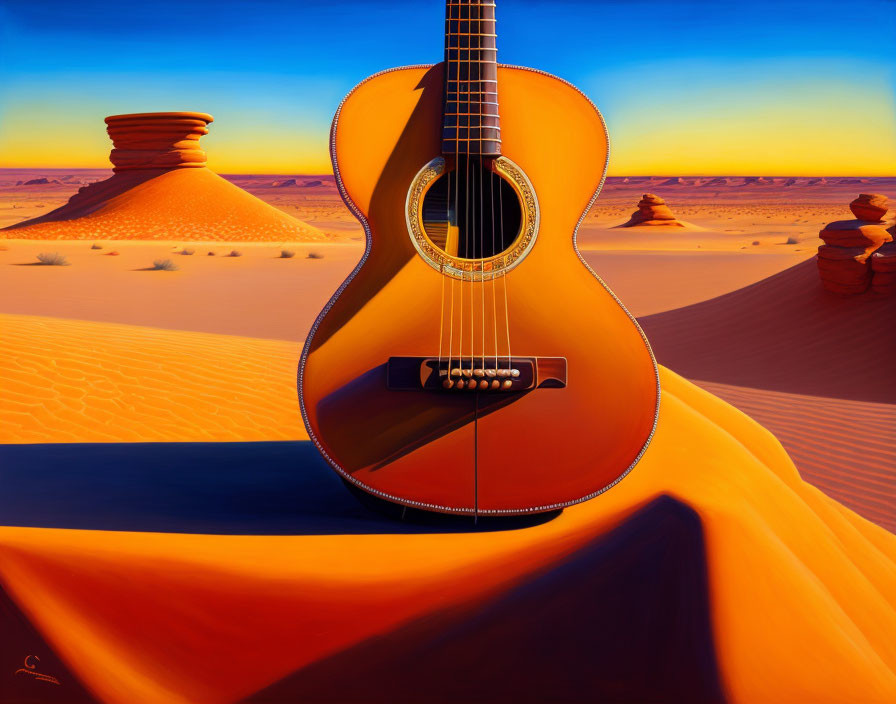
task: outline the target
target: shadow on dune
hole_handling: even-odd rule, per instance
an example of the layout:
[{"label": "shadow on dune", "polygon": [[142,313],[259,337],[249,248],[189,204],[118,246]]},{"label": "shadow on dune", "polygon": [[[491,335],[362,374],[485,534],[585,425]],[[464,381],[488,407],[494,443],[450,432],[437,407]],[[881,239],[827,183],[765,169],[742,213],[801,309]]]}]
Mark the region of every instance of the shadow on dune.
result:
[{"label": "shadow on dune", "polygon": [[489,601],[434,614],[300,670],[245,700],[252,703],[297,702],[342,704],[390,702],[611,702],[615,704],[653,702],[724,702],[712,636],[701,520],[690,507],[663,495],[629,518],[625,523],[553,567]]},{"label": "shadow on dune", "polygon": [[355,499],[309,441],[288,442],[178,443],[132,443],[0,445],[0,525],[130,531],[264,535],[476,532],[519,528],[551,520],[558,512],[521,517],[487,517],[474,522],[471,517],[445,516],[410,510],[394,519],[368,509]]},{"label": "shadow on dune", "polygon": [[67,203],[44,215],[10,225],[2,229],[11,230],[41,223],[71,220],[85,216],[100,209],[114,198],[143,183],[166,173],[167,169],[149,169],[145,170],[117,173],[105,180],[92,183],[79,189],[77,193],[71,197]]},{"label": "shadow on dune", "polygon": [[891,403],[896,396],[896,376],[888,371],[889,361],[896,357],[896,330],[891,322],[896,314],[896,297],[883,298],[870,293],[846,298],[822,290],[814,258],[747,287],[703,302],[639,319],[661,364],[688,378],[791,393],[865,401]]}]

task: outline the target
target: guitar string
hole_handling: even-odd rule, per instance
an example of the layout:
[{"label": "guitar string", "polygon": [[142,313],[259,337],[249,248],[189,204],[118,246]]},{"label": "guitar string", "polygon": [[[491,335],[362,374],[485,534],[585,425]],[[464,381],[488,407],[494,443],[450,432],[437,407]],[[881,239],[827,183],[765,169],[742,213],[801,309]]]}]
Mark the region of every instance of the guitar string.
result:
[{"label": "guitar string", "polygon": [[[490,178],[491,194],[490,192],[491,206],[490,213],[492,240],[491,256],[495,257],[499,250],[496,244],[496,221],[494,209],[494,189],[495,179],[498,179],[499,193],[501,185],[500,176],[496,174],[494,168],[498,157],[494,157],[491,163]],[[491,285],[492,301],[492,316],[495,359],[495,379],[497,379],[498,357],[498,346],[496,305],[495,268],[504,259],[495,259],[492,265]],[[492,33],[496,35],[496,14],[493,10],[492,27]],[[495,114],[499,114],[497,92],[497,84],[495,90]],[[503,232],[501,232],[501,247],[503,251]],[[496,66],[496,50],[493,54]],[[497,65],[494,72],[497,80]]]},{"label": "guitar string", "polygon": [[[451,277],[449,282],[450,290],[449,336],[448,357],[445,379],[453,385],[451,373],[452,366],[454,307],[454,281]],[[451,231],[451,173],[446,164],[447,178],[446,211],[446,226],[445,245],[447,249]],[[449,55],[446,59],[445,71],[447,79],[450,79],[450,46],[452,11],[450,3],[447,10],[447,29],[449,49]],[[441,268],[443,292],[445,281],[445,263],[443,262]],[[441,376],[441,341],[440,344],[440,355],[439,372]],[[455,130],[455,140],[457,145],[457,130]],[[449,84],[446,82],[446,92]],[[440,341],[442,334],[442,330],[440,330]]]},{"label": "guitar string", "polygon": [[[464,268],[462,262],[460,268],[459,301],[459,332],[458,363],[459,375],[456,383],[459,387],[464,388],[463,365],[464,311]],[[461,124],[459,115],[455,117],[456,145],[456,168],[458,179],[456,188],[460,192],[461,152],[459,145]],[[455,90],[458,108],[456,112],[460,113],[461,83],[461,61],[459,51],[455,60],[456,70]],[[458,209],[456,216],[458,222],[457,251],[459,256],[461,244],[461,215]],[[459,4],[456,37],[457,46],[458,50],[461,44],[460,23],[461,9]],[[464,223],[466,219],[467,203],[464,199]],[[464,182],[465,191],[468,191],[466,176]],[[466,225],[464,224],[463,235],[466,239]],[[463,166],[466,170],[466,161]]]},{"label": "guitar string", "polygon": [[[479,266],[480,270],[479,285],[481,308],[481,331],[482,335],[481,362],[481,367],[484,375],[486,346],[485,325],[485,279],[484,262],[485,256],[484,252],[485,228],[485,204],[483,195],[485,171],[485,158],[482,154],[483,150],[482,126],[483,122],[482,113],[482,101],[480,97],[480,103],[478,107],[478,127],[480,147],[480,170],[479,174],[480,188],[479,196],[480,210],[480,239]],[[484,65],[481,46],[482,40],[480,35],[479,43],[481,48],[478,54],[478,70],[479,78],[482,78]],[[479,28],[480,34],[482,29],[482,5],[479,9]],[[481,377],[485,381],[485,376]]]},{"label": "guitar string", "polygon": [[[510,339],[510,333],[509,310],[507,289],[506,276],[506,269],[502,266],[501,274],[504,302],[508,363],[508,370],[512,368],[512,363]],[[503,195],[503,183],[501,183],[499,189],[499,198],[500,230],[503,239],[504,228]]]},{"label": "guitar string", "polygon": [[[472,88],[473,64],[473,5],[469,2],[467,6],[467,105],[466,114],[467,126],[467,201],[466,214],[467,234],[465,254],[467,259],[475,259],[475,252],[470,253],[475,246],[476,240],[474,229],[476,213],[472,214],[472,223],[470,216],[470,159],[472,151],[472,139],[470,131],[470,113],[473,94]],[[473,389],[470,383],[473,378],[473,352],[475,345],[474,336],[475,332],[475,309],[473,301],[475,290],[473,279],[475,261],[470,263],[470,375],[467,381],[467,387]],[[474,185],[473,191],[475,199],[476,190]],[[475,179],[476,174],[474,169],[473,175]]]},{"label": "guitar string", "polygon": [[[492,270],[490,280],[491,281],[492,315],[495,359],[494,367],[496,371],[498,367],[498,349],[497,326],[496,303],[496,282],[495,265],[501,260],[495,260],[492,266]],[[490,200],[491,206],[490,210],[492,239],[492,255],[496,255],[496,221],[494,193],[494,187],[496,175],[493,170],[490,174]]]}]

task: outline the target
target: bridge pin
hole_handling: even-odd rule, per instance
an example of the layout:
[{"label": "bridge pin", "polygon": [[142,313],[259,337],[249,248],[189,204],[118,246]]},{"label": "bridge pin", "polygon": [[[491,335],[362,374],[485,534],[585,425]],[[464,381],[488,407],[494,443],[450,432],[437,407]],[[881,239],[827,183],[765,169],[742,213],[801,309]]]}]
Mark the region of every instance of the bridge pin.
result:
[{"label": "bridge pin", "polygon": [[511,388],[513,382],[509,379],[505,379],[502,383],[502,389],[506,390]]},{"label": "bridge pin", "polygon": [[483,377],[485,373],[483,369],[478,368],[473,370],[473,374],[477,377]]},{"label": "bridge pin", "polygon": [[490,383],[490,386],[492,390],[500,388],[501,383],[497,379],[493,379]]},{"label": "bridge pin", "polygon": [[451,371],[451,376],[460,376],[462,371],[458,368],[453,368]]},{"label": "bridge pin", "polygon": [[492,378],[496,376],[496,370],[492,368],[490,368],[485,370],[485,375],[488,377]]},{"label": "bridge pin", "polygon": [[463,376],[468,377],[468,378],[472,376],[472,370],[470,369],[463,369],[462,372]]},{"label": "bridge pin", "polygon": [[483,379],[483,380],[479,381],[479,389],[484,390],[488,388],[489,384],[489,382]]},{"label": "bridge pin", "polygon": [[451,389],[454,385],[454,381],[448,378],[447,378],[442,381],[442,387],[446,389]]},{"label": "bridge pin", "polygon": [[520,376],[520,371],[517,369],[511,369],[510,371],[510,375],[515,378]]},{"label": "bridge pin", "polygon": [[510,370],[506,369],[497,369],[496,373],[498,377],[505,377],[509,376],[510,372]]},{"label": "bridge pin", "polygon": [[455,388],[458,389],[463,389],[465,385],[465,381],[462,379],[460,379],[455,382]]}]

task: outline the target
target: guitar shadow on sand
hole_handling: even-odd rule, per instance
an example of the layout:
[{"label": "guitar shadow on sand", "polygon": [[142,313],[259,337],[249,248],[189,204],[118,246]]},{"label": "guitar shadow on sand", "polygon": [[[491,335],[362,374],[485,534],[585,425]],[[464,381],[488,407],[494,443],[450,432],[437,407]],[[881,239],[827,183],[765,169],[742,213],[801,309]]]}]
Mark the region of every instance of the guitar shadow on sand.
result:
[{"label": "guitar shadow on sand", "polygon": [[519,517],[473,517],[432,514],[361,496],[354,497],[309,440],[277,442],[213,442],[0,445],[0,524],[10,526],[129,531],[256,535],[390,534],[472,532],[514,529],[552,520],[559,512]]}]

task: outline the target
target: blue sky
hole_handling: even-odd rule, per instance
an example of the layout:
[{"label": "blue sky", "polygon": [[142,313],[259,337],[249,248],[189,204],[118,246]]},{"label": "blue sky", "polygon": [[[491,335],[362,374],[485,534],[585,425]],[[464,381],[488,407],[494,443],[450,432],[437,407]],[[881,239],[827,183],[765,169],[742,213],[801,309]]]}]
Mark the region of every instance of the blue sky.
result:
[{"label": "blue sky", "polygon": [[[896,111],[894,107],[896,4],[889,0],[845,2],[537,2],[497,0],[500,61],[538,67],[573,81],[600,106],[608,121],[613,145],[612,173],[860,173],[896,172]],[[0,0],[0,165],[103,166],[109,148],[101,120],[107,114],[163,110],[195,110],[213,113],[217,121],[205,139],[212,166],[224,171],[325,171],[326,133],[340,97],[368,74],[393,66],[441,60],[444,4],[427,0],[380,2],[316,2],[269,0],[205,3]]]}]

